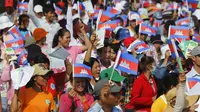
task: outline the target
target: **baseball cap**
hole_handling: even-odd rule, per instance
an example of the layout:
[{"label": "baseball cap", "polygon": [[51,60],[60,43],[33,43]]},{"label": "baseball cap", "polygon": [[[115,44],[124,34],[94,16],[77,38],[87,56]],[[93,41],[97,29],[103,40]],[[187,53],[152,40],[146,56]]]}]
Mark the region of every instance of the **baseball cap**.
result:
[{"label": "baseball cap", "polygon": [[198,46],[194,48],[191,52],[192,56],[195,56],[200,55],[200,46]]},{"label": "baseball cap", "polygon": [[[100,79],[110,79],[111,77],[111,73],[112,75],[113,68],[109,68],[104,70],[100,73]],[[121,74],[118,73],[118,71],[114,70],[113,75],[111,80],[116,82],[120,82],[125,80],[127,78],[119,75]]]},{"label": "baseball cap", "polygon": [[48,33],[49,32],[47,32],[42,28],[36,28],[33,33],[33,38],[34,36],[35,41],[38,41],[44,38],[44,36],[45,38]]},{"label": "baseball cap", "polygon": [[[105,84],[109,84],[109,83],[108,79],[103,79],[99,81],[98,81],[94,87],[94,89],[93,93],[95,96],[99,96],[100,94],[101,89],[103,88]],[[122,87],[121,86],[113,85],[110,87],[110,92],[112,93],[116,93],[121,91]]]},{"label": "baseball cap", "polygon": [[42,76],[53,74],[53,71],[46,69],[42,63],[37,64],[33,65],[34,71],[33,76],[37,75]]},{"label": "baseball cap", "polygon": [[43,12],[43,7],[41,5],[37,5],[34,7],[34,11],[37,13]]}]

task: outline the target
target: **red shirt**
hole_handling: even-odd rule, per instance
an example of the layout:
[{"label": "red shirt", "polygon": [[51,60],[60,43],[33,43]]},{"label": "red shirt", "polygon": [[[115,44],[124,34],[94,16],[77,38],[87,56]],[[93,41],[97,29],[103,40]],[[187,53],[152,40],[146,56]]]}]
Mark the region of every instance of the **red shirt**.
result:
[{"label": "red shirt", "polygon": [[[152,85],[149,81],[144,74],[143,72],[134,82],[132,91],[131,92],[131,96],[130,101],[126,106],[127,109],[137,110],[149,112],[151,111],[151,106],[153,102],[152,99],[157,93],[157,88],[154,78],[152,78]],[[152,86],[153,84],[153,88]]]}]

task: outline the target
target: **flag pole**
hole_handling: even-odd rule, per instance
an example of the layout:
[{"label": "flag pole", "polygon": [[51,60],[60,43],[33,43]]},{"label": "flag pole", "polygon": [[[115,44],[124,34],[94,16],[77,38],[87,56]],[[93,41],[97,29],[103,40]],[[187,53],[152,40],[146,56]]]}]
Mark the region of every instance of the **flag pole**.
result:
[{"label": "flag pole", "polygon": [[175,52],[176,58],[179,66],[180,72],[184,72],[181,61],[179,57],[179,55],[177,51],[176,45],[175,44],[175,40],[173,39],[171,39],[172,45]]},{"label": "flag pole", "polygon": [[115,65],[114,63],[113,69],[111,73],[111,78],[110,76],[109,82],[111,82],[111,80],[114,74],[114,71],[118,64],[120,56],[121,56],[121,51],[120,48],[117,54],[117,56],[115,60]]}]

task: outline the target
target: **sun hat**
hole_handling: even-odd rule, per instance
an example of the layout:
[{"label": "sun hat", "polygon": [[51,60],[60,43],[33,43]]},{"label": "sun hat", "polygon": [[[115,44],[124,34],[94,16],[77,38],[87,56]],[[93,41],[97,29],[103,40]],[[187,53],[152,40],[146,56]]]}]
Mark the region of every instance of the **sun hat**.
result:
[{"label": "sun hat", "polygon": [[33,33],[33,38],[34,36],[35,41],[39,41],[45,37],[47,37],[45,36],[49,33],[47,32],[42,28],[36,28]]},{"label": "sun hat", "polygon": [[7,28],[12,26],[13,24],[9,19],[7,16],[0,16],[0,30]]},{"label": "sun hat", "polygon": [[37,5],[34,7],[34,11],[37,13],[43,12],[43,7],[41,5]]},{"label": "sun hat", "polygon": [[114,70],[112,78],[111,77],[111,73],[112,75],[113,68],[109,68],[104,70],[100,73],[100,77],[101,81],[103,79],[110,79],[110,77],[112,81],[119,82],[123,81],[127,78],[122,76],[121,76],[117,70]]},{"label": "sun hat", "polygon": [[33,65],[34,71],[34,72],[32,76],[37,76],[35,75],[43,76],[53,74],[53,71],[51,70],[46,69],[42,63],[37,64]]},{"label": "sun hat", "polygon": [[[174,108],[173,104],[172,106],[170,102],[173,100],[176,100],[177,90],[177,88],[173,87],[175,88],[173,88],[167,92],[166,96],[167,104],[168,104],[166,109],[165,112],[173,112]],[[186,96],[185,101],[185,107],[183,108],[187,108],[187,107],[191,106],[196,103],[199,98],[199,96],[198,95],[195,95],[191,96]]]},{"label": "sun hat", "polygon": [[[94,87],[94,89],[93,93],[95,96],[99,96],[100,94],[101,89],[103,88],[105,84],[109,84],[109,83],[108,79],[100,79],[102,80],[98,81]],[[116,85],[112,85],[110,88],[110,92],[113,93],[120,92],[122,88],[122,87]]]}]

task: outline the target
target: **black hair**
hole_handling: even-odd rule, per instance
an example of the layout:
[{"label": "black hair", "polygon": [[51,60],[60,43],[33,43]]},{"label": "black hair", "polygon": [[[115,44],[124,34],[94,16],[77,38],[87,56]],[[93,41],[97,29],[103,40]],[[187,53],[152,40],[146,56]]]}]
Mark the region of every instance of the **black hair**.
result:
[{"label": "black hair", "polygon": [[116,54],[117,54],[118,51],[120,47],[120,44],[111,44],[111,47]]},{"label": "black hair", "polygon": [[99,61],[95,58],[91,57],[90,60],[90,62],[89,62],[91,69],[92,67],[96,61],[97,62],[99,63]]},{"label": "black hair", "polygon": [[34,75],[26,85],[25,87],[28,88],[32,87],[34,83],[34,78],[38,75],[35,75],[35,77]]},{"label": "black hair", "polygon": [[55,35],[53,41],[52,48],[54,48],[58,45],[59,41],[59,37],[63,37],[66,32],[70,32],[69,33],[71,32],[67,29],[63,28],[59,30],[58,31]]},{"label": "black hair", "polygon": [[173,20],[168,20],[168,22],[167,20],[164,26],[164,27],[168,34],[169,26],[171,25],[175,25],[175,21]]},{"label": "black hair", "polygon": [[29,20],[29,16],[26,14],[22,14],[21,16],[20,14],[18,21],[19,21],[19,25],[22,25],[22,23],[24,20],[24,18],[28,18]]},{"label": "black hair", "polygon": [[55,10],[52,4],[46,4],[44,7],[44,8],[43,12],[46,13],[51,12],[49,11],[55,12]]},{"label": "black hair", "polygon": [[172,87],[175,87],[178,83],[178,75],[174,74],[169,74],[165,76],[162,81],[163,85],[163,90],[164,94],[166,94],[168,90],[169,91]]},{"label": "black hair", "polygon": [[105,39],[104,42],[104,47],[103,47],[99,49],[97,49],[97,53],[98,55],[102,53],[103,48],[105,48],[109,46],[111,46],[110,40],[109,39]]},{"label": "black hair", "polygon": [[149,65],[155,62],[153,58],[149,56],[143,56],[140,61],[139,64],[139,72],[141,73],[147,70],[147,65]]},{"label": "black hair", "polygon": [[34,64],[43,63],[48,63],[46,64],[50,65],[50,61],[49,60],[46,56],[46,55],[42,53],[38,55],[34,58]]},{"label": "black hair", "polygon": [[134,30],[135,30],[135,33],[138,34],[139,32],[139,25],[137,25]]}]

